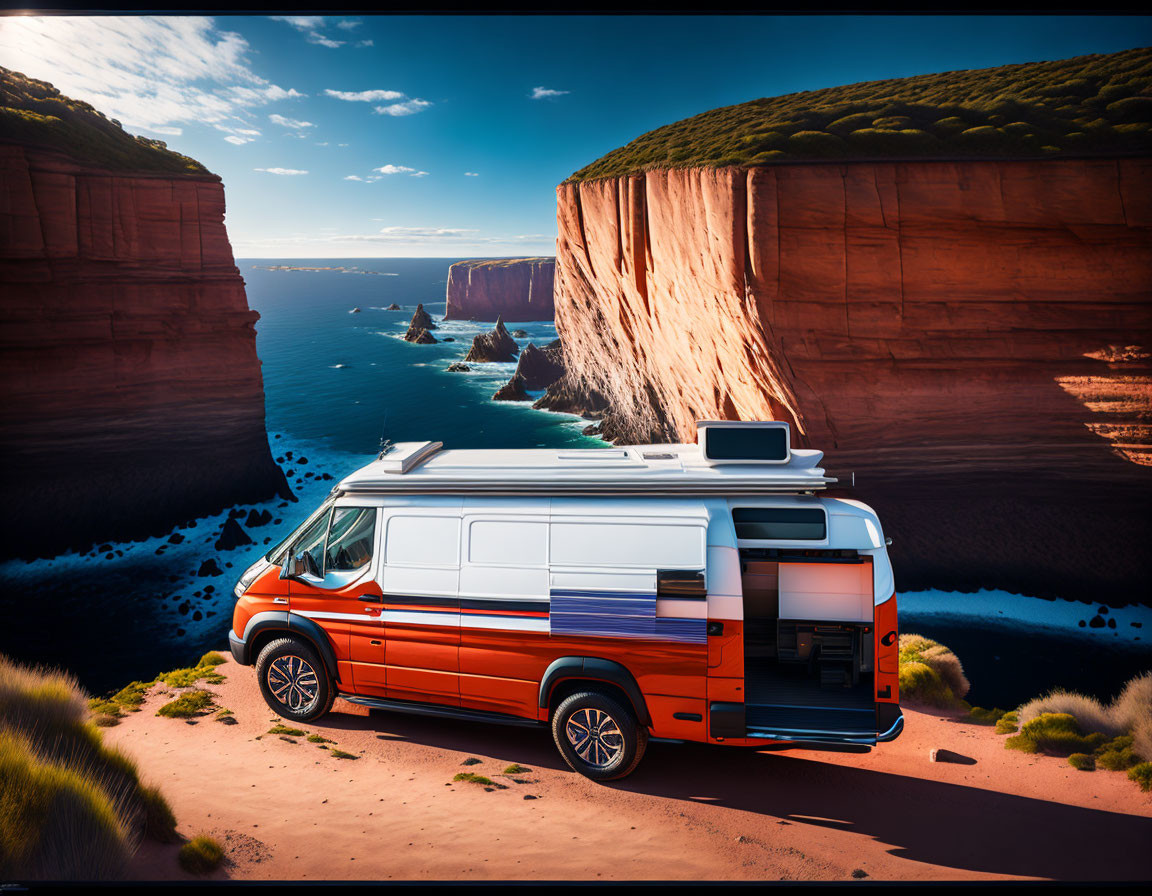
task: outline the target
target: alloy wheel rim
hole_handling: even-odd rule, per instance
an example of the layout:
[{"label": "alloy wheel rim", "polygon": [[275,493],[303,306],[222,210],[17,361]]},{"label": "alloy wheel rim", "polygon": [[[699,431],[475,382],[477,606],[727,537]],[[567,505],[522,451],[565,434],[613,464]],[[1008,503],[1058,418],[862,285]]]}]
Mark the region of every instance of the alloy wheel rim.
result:
[{"label": "alloy wheel rim", "polygon": [[569,717],[565,725],[565,731],[568,741],[582,761],[596,768],[608,767],[624,750],[624,736],[616,722],[607,712],[592,708],[585,708],[576,711]]},{"label": "alloy wheel rim", "polygon": [[276,658],[270,665],[266,676],[269,689],[275,698],[294,712],[298,712],[312,704],[317,698],[319,691],[319,681],[314,669],[308,662],[294,654]]}]

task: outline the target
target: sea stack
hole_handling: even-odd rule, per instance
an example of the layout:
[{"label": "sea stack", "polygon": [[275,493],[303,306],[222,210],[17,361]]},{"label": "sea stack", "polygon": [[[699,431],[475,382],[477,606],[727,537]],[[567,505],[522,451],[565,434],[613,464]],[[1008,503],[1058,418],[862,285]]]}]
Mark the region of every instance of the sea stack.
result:
[{"label": "sea stack", "polygon": [[468,354],[462,359],[466,362],[509,362],[514,360],[519,350],[517,345],[507,330],[502,320],[498,318],[493,331],[475,336]]},{"label": "sea stack", "polygon": [[[564,392],[575,407],[582,392],[605,398],[618,443],[693,440],[698,419],[776,419],[790,422],[794,446],[823,449],[825,466],[857,486],[843,494],[872,503],[889,529],[900,590],[995,587],[1030,594],[1129,601],[1152,577],[1152,303],[1152,171],[1149,102],[1137,94],[1152,51],[1146,50],[850,86],[768,99],[709,113],[645,135],[579,171],[558,187],[556,323],[565,346]],[[698,149],[706,132],[720,156]]]},{"label": "sea stack", "polygon": [[3,555],[50,555],[92,543],[158,534],[185,519],[291,492],[269,452],[264,421],[264,395],[254,327],[259,315],[249,307],[224,224],[225,198],[222,182],[197,162],[167,149],[163,142],[132,136],[87,104],[62,95],[49,84],[0,68],[0,105],[6,107],[0,130],[0,186],[6,201],[0,213],[4,414],[0,420],[6,521]]},{"label": "sea stack", "polygon": [[515,258],[507,259],[473,260],[458,262],[450,266],[446,294],[446,320],[495,321],[500,318],[512,321],[537,321],[552,320],[554,313],[553,294],[555,266],[555,258]]}]

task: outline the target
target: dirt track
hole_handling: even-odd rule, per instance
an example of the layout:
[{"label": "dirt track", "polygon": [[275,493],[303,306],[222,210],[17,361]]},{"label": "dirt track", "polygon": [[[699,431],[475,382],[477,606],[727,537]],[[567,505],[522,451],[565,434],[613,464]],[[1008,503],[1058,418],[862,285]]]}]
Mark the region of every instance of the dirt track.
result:
[{"label": "dirt track", "polygon": [[[611,786],[595,784],[569,771],[556,752],[548,732],[374,712],[338,701],[333,714],[306,728],[361,758],[345,761],[303,739],[266,734],[275,716],[263,704],[251,668],[223,665],[226,683],[210,687],[238,721],[227,726],[206,715],[193,723],[154,716],[166,698],[157,693],[106,736],[138,759],[144,779],[161,786],[177,814],[182,835],[213,834],[226,846],[227,862],[213,877],[243,879],[551,879],[555,880],[666,879],[848,880],[857,869],[879,880],[1014,878],[1141,880],[1152,878],[1152,800],[1119,772],[1077,773],[1061,759],[1012,753],[990,729],[911,710],[903,737],[868,754],[765,752],[702,745],[653,743],[636,774]],[[131,870],[137,878],[182,879],[173,847],[144,844]],[[941,746],[975,760],[972,764],[931,763],[928,750]],[[484,774],[504,786],[495,790],[451,779],[461,770]],[[513,778],[500,774],[512,762],[531,769]]]}]

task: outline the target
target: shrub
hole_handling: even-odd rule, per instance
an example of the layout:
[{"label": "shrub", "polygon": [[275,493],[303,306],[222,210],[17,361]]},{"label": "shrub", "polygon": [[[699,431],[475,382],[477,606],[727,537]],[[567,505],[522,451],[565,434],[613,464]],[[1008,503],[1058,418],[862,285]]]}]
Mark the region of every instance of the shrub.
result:
[{"label": "shrub", "polygon": [[208,709],[212,705],[213,693],[203,690],[195,690],[184,693],[174,700],[165,704],[157,711],[157,715],[174,718],[188,718],[196,715]]},{"label": "shrub", "polygon": [[305,731],[301,729],[286,726],[279,723],[268,730],[267,734],[271,734],[284,735],[296,737],[306,735]]},{"label": "shrub", "polygon": [[202,656],[197,665],[201,667],[209,666],[214,667],[226,662],[226,658],[218,651],[210,651]]},{"label": "shrub", "polygon": [[456,774],[452,780],[456,782],[463,782],[474,783],[489,786],[494,786],[495,782],[491,779],[485,776],[474,773],[466,772],[462,772]]},{"label": "shrub", "polygon": [[204,835],[198,835],[182,846],[178,854],[178,861],[182,868],[190,873],[197,874],[207,874],[219,867],[223,859],[223,849],[215,839]]},{"label": "shrub", "polygon": [[309,734],[306,739],[309,743],[319,744],[334,743],[333,741],[317,734]]},{"label": "shrub", "polygon": [[145,835],[150,839],[163,843],[175,842],[178,838],[176,831],[177,821],[170,806],[157,787],[143,787],[141,791],[143,810],[143,820]]},{"label": "shrub", "polygon": [[961,705],[961,700],[968,692],[970,685],[964,674],[960,661],[950,649],[932,640],[916,634],[901,635],[899,642],[900,686],[902,697],[913,703],[917,702],[942,708],[954,708]]},{"label": "shrub", "polygon": [[989,709],[974,706],[969,709],[969,721],[978,724],[992,726],[997,725],[1000,720],[1006,715],[1006,711],[997,708]]},{"label": "shrub", "polygon": [[331,748],[329,754],[339,759],[353,760],[357,760],[360,758],[358,755],[335,748]]},{"label": "shrub", "polygon": [[1152,762],[1143,762],[1128,770],[1128,778],[1137,783],[1143,792],[1149,792],[1152,788]]},{"label": "shrub", "polygon": [[1064,713],[1044,713],[1022,725],[1019,733],[1008,738],[1006,747],[1030,753],[1044,752],[1053,755],[1067,756],[1075,752],[1093,752],[1108,739],[1100,733],[1084,734],[1074,716]]},{"label": "shrub", "polygon": [[504,775],[514,775],[530,771],[532,770],[517,763],[513,763],[505,768],[503,772]]},{"label": "shrub", "polygon": [[1016,733],[1019,729],[1019,727],[1015,720],[1014,714],[1007,714],[996,722],[994,729],[995,734],[1003,735]]},{"label": "shrub", "polygon": [[1025,725],[1043,714],[1064,714],[1074,717],[1082,731],[1099,733],[1111,738],[1124,733],[1123,726],[1117,724],[1109,710],[1098,700],[1092,697],[1062,690],[1054,690],[1048,694],[1032,700],[1020,707],[1019,712],[1020,721]]},{"label": "shrub", "polygon": [[1093,756],[1083,753],[1073,753],[1068,758],[1069,765],[1078,770],[1083,771],[1095,771],[1095,760]]},{"label": "shrub", "polygon": [[843,140],[833,134],[812,130],[803,130],[790,135],[788,142],[788,150],[794,153],[810,157],[836,157],[844,154],[846,146]]},{"label": "shrub", "polygon": [[1152,720],[1140,720],[1132,727],[1133,745],[1132,750],[1139,758],[1145,761],[1152,761]]},{"label": "shrub", "polygon": [[1113,771],[1124,771],[1138,764],[1141,760],[1134,752],[1132,748],[1133,738],[1130,734],[1116,738],[1097,749],[1096,764],[1103,768]]},{"label": "shrub", "polygon": [[1145,672],[1129,681],[1111,704],[1110,713],[1113,723],[1123,730],[1131,732],[1143,723],[1152,722],[1152,672]]}]

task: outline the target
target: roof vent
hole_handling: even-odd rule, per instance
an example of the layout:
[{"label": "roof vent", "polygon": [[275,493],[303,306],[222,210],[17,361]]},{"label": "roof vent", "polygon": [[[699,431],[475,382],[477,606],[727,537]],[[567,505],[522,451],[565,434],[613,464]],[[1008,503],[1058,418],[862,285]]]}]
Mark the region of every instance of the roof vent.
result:
[{"label": "roof vent", "polygon": [[787,464],[791,460],[789,423],[779,421],[699,421],[698,425],[698,441],[705,461],[710,465],[733,464]]},{"label": "roof vent", "polygon": [[376,463],[384,472],[392,474],[404,474],[423,462],[443,448],[443,442],[401,442],[389,446],[386,450],[382,450]]}]

